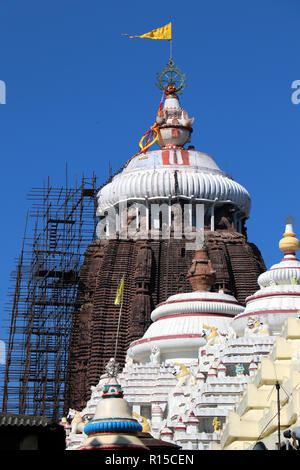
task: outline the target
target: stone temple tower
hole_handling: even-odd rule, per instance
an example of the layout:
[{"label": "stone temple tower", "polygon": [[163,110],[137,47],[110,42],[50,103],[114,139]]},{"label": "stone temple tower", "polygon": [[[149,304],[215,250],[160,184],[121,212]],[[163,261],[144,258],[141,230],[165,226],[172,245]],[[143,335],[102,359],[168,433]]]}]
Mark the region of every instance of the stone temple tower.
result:
[{"label": "stone temple tower", "polygon": [[[65,408],[81,409],[89,398],[91,386],[97,383],[106,363],[114,354],[120,306],[114,304],[117,288],[121,278],[125,274],[124,289],[116,360],[122,365],[126,350],[131,342],[141,337],[149,326],[151,311],[170,296],[182,292],[190,292],[192,288],[186,275],[194,257],[195,251],[205,245],[211,265],[216,274],[212,290],[217,292],[221,289],[226,293],[234,295],[238,302],[244,304],[246,297],[258,290],[257,278],[266,269],[258,248],[247,240],[245,223],[249,215],[251,200],[246,189],[221,170],[212,157],[195,149],[190,144],[193,121],[181,107],[178,96],[182,84],[180,73],[171,59],[164,72],[170,72],[165,84],[161,75],[160,84],[163,91],[163,99],[155,123],[150,133],[160,148],[153,150],[147,148],[130,158],[121,170],[98,190],[99,238],[92,243],[87,250],[81,271],[76,313],[73,318],[70,341],[68,375],[65,394]],[[179,73],[179,85],[176,77]]]}]

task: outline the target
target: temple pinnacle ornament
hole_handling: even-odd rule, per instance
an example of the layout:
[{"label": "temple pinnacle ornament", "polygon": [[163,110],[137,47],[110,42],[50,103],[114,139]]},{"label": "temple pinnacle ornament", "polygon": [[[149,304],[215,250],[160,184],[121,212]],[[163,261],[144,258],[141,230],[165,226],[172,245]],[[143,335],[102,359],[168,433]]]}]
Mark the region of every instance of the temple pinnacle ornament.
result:
[{"label": "temple pinnacle ornament", "polygon": [[114,358],[111,358],[105,367],[105,371],[106,371],[108,377],[113,378],[113,377],[117,377],[120,371],[120,367],[118,363],[117,364]]},{"label": "temple pinnacle ornament", "polygon": [[286,253],[287,252],[294,252],[298,251],[300,247],[300,243],[298,239],[296,238],[296,234],[294,233],[293,228],[294,219],[292,216],[288,216],[285,220],[286,225],[285,232],[283,235],[284,239],[283,237],[279,242],[279,246],[280,250]]},{"label": "temple pinnacle ornament", "polygon": [[186,88],[186,74],[181,72],[181,71],[175,64],[171,56],[168,62],[162,70],[161,73],[157,73],[157,78],[158,82],[157,85],[159,89],[164,90],[165,94],[169,94],[170,92],[174,93],[179,94]]}]

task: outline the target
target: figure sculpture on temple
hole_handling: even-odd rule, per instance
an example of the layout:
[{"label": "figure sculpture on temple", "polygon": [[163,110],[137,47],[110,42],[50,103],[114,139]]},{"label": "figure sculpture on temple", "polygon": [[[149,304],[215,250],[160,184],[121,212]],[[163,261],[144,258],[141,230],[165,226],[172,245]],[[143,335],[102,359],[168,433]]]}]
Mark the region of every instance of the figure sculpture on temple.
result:
[{"label": "figure sculpture on temple", "polygon": [[149,432],[151,429],[149,421],[146,417],[142,416],[139,414],[133,411],[132,416],[136,418],[138,422],[142,425],[142,432]]},{"label": "figure sculpture on temple", "polygon": [[240,363],[235,366],[235,371],[236,375],[243,376],[244,374],[245,369],[244,368],[243,364],[240,364]]},{"label": "figure sculpture on temple", "polygon": [[206,340],[207,341],[206,346],[210,347],[213,346],[221,345],[225,340],[225,336],[223,336],[219,333],[218,328],[205,325],[203,325],[202,335]]},{"label": "figure sculpture on temple", "polygon": [[218,417],[215,417],[212,422],[213,428],[214,428],[214,432],[217,432],[221,430],[221,423]]},{"label": "figure sculpture on temple", "polygon": [[175,362],[174,367],[173,374],[177,380],[177,382],[176,387],[180,387],[186,385],[196,385],[197,383],[196,379],[187,368],[184,364],[176,363]]},{"label": "figure sculpture on temple", "polygon": [[82,417],[80,412],[78,410],[72,409],[70,408],[68,413],[67,420],[71,420],[71,434],[79,434],[83,432],[83,429],[85,425],[85,423]]},{"label": "figure sculpture on temple", "polygon": [[129,348],[126,355],[125,362],[125,368],[123,368],[127,371],[130,371],[132,368],[133,363],[132,350]]},{"label": "figure sculpture on temple", "polygon": [[269,332],[268,325],[265,324],[258,319],[252,318],[254,317],[249,317],[245,328],[244,335],[247,336],[261,334],[265,334],[269,335]]},{"label": "figure sculpture on temple", "polygon": [[160,349],[155,345],[153,345],[151,349],[150,362],[153,364],[159,364],[160,362]]}]

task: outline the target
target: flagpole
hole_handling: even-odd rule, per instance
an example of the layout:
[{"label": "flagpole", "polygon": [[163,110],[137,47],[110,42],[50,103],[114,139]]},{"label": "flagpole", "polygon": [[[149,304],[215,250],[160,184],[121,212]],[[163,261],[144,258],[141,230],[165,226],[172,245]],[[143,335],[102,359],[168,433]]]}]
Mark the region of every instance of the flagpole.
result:
[{"label": "flagpole", "polygon": [[116,358],[118,343],[119,336],[120,324],[121,316],[122,312],[123,300],[124,290],[124,286],[123,288],[120,307],[119,313],[118,324],[116,337],[115,350],[114,355],[114,359],[116,362]]},{"label": "flagpole", "polygon": [[172,59],[172,40],[173,39],[169,40],[170,44],[170,59]]}]

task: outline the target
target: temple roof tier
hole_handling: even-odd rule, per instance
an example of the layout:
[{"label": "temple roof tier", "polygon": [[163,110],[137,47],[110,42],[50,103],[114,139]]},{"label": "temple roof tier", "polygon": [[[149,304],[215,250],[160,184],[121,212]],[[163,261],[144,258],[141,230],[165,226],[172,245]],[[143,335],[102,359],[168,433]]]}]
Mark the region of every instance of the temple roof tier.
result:
[{"label": "temple roof tier", "polygon": [[[253,331],[265,330],[267,334],[278,335],[285,321],[288,316],[299,317],[300,309],[300,262],[296,257],[294,251],[285,251],[283,259],[278,263],[274,265],[267,271],[259,276],[258,281],[260,289],[252,295],[247,297],[245,311],[235,317],[232,324],[238,335],[239,336],[243,335],[247,329]],[[299,243],[294,234],[292,224],[290,223],[286,225],[286,231],[283,238],[280,242],[279,246],[281,250],[299,249]]]},{"label": "temple roof tier", "polygon": [[155,349],[157,356],[167,361],[178,360],[190,361],[198,357],[199,348],[205,345],[210,337],[227,336],[232,318],[243,312],[244,308],[232,295],[226,294],[222,290],[215,292],[208,291],[213,282],[215,273],[207,256],[206,249],[202,248],[196,251],[188,277],[195,290],[201,286],[203,290],[197,290],[191,293],[178,294],[171,296],[154,310],[151,315],[152,323],[142,338],[131,343],[130,348],[134,361],[141,362],[149,359]]},{"label": "temple roof tier", "polygon": [[250,211],[251,201],[248,191],[219,168],[211,156],[204,153],[189,149],[170,148],[165,150],[155,150],[134,157],[123,171],[115,176],[112,181],[103,187],[97,195],[98,201],[97,215],[101,216],[109,208],[121,202],[132,201],[141,202],[147,200],[181,198],[197,200],[208,203],[226,204],[230,203],[237,206],[247,217]]}]

